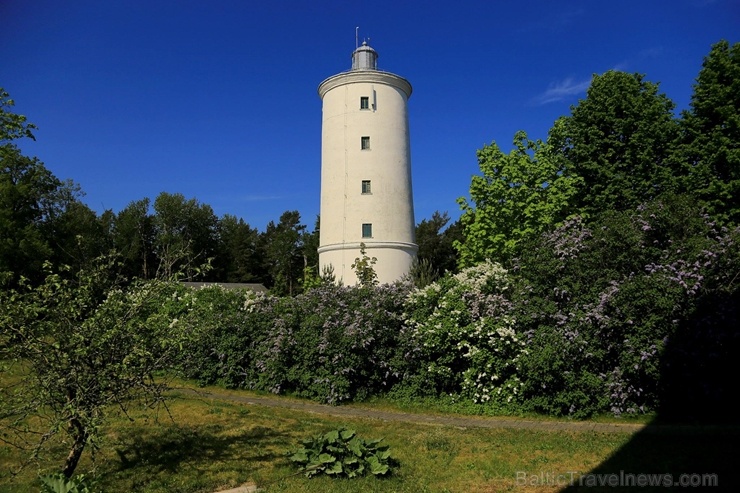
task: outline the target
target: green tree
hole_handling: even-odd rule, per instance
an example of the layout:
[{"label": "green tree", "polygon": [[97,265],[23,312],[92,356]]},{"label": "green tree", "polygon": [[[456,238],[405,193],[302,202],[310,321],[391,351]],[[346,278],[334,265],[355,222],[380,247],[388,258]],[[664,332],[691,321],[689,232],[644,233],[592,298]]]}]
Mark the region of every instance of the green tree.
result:
[{"label": "green tree", "polygon": [[12,146],[1,146],[0,151],[0,215],[0,283],[12,283],[22,276],[38,281],[43,260],[51,256],[51,248],[39,227],[44,215],[41,205],[41,199],[55,190],[60,184],[40,162],[20,155],[19,151]]},{"label": "green tree", "polygon": [[217,226],[218,238],[218,247],[214,264],[214,274],[219,281],[230,282],[263,282],[265,275],[262,259],[264,254],[259,232],[256,228],[251,228],[243,219],[227,214],[220,219]]},{"label": "green tree", "polygon": [[143,279],[150,279],[154,277],[156,260],[154,249],[155,234],[154,217],[149,213],[150,207],[150,201],[147,197],[130,203],[116,215],[113,224],[113,246],[121,254],[125,272],[130,277],[137,277]]},{"label": "green tree", "polygon": [[448,271],[453,273],[457,272],[457,252],[454,246],[454,241],[462,241],[462,229],[459,220],[448,226],[450,219],[448,212],[441,213],[435,210],[430,219],[425,219],[418,223],[415,230],[416,242],[418,246],[417,258],[421,266],[428,264],[428,268],[440,275]]},{"label": "green tree", "polygon": [[566,168],[583,178],[583,185],[576,199],[578,208],[586,215],[592,216],[603,211],[630,209],[675,187],[675,175],[680,171],[669,166],[668,157],[677,133],[677,123],[673,116],[674,104],[667,96],[658,92],[658,85],[644,80],[644,75],[615,71],[608,71],[601,75],[594,75],[585,99],[571,109],[571,115],[560,118],[551,130],[549,140],[554,149],[558,149],[567,160]]},{"label": "green tree", "polygon": [[78,187],[70,182],[63,182],[58,179],[37,159],[23,156],[15,146],[8,144],[0,147],[0,283],[15,283],[22,275],[36,282],[41,280],[41,267],[44,261],[53,257],[54,253],[55,230],[59,218],[75,200],[79,191]]},{"label": "green tree", "polygon": [[70,181],[63,182],[56,177],[37,159],[24,156],[12,140],[25,137],[34,138],[31,131],[36,126],[26,122],[26,117],[12,113],[13,102],[4,90],[0,87],[0,285],[14,285],[22,276],[39,283],[43,277],[41,269],[43,262],[56,256],[63,257],[65,253],[57,248],[68,240],[67,232],[76,237],[78,232],[65,231],[64,220],[59,221],[66,213],[73,214],[79,209],[77,199],[80,194],[79,187]]},{"label": "green tree", "polygon": [[113,213],[106,210],[100,217],[85,204],[78,200],[73,200],[51,225],[51,229],[47,234],[55,254],[50,258],[55,265],[71,265],[75,271],[102,255],[110,252],[113,247],[112,225],[113,221]]},{"label": "green tree", "polygon": [[562,156],[550,142],[530,141],[525,132],[521,131],[514,136],[514,149],[508,155],[503,153],[495,143],[476,152],[482,176],[473,176],[470,189],[470,202],[465,198],[457,199],[463,211],[461,219],[464,240],[454,242],[459,253],[461,266],[471,266],[488,259],[503,263],[507,262],[518,254],[523,241],[537,235],[567,218],[573,209],[572,203],[580,187],[580,178],[571,174]]},{"label": "green tree", "polygon": [[318,273],[318,250],[320,243],[320,216],[317,215],[314,225],[313,231],[310,232],[306,229],[303,234],[303,240],[304,250],[303,248],[304,262],[305,266],[315,268]]},{"label": "green tree", "polygon": [[724,40],[712,46],[710,53],[705,58],[700,72],[696,80],[689,110],[683,112],[680,122],[681,136],[675,159],[688,168],[684,189],[695,193],[711,214],[724,221],[740,222],[740,43],[731,44]]},{"label": "green tree", "polygon": [[4,145],[12,140],[27,137],[35,140],[32,130],[38,128],[33,124],[28,122],[25,116],[16,114],[11,111],[15,103],[4,89],[0,86],[0,145]]},{"label": "green tree", "polygon": [[303,232],[303,249],[304,267],[302,283],[304,291],[312,287],[317,287],[325,280],[319,271],[319,261],[318,250],[320,243],[320,216],[317,215],[313,231],[309,233],[307,230]]},{"label": "green tree", "polygon": [[278,225],[270,220],[263,235],[263,239],[265,246],[265,259],[267,270],[270,276],[269,286],[275,294],[292,296],[298,292],[299,282],[303,275],[304,263],[304,234],[306,226],[301,223],[299,211],[286,211],[281,215]]},{"label": "green tree", "polygon": [[69,447],[61,469],[66,477],[71,477],[86,447],[91,444],[100,445],[102,427],[110,414],[125,413],[136,406],[156,406],[163,401],[167,384],[162,378],[154,379],[154,375],[170,368],[186,341],[178,323],[166,315],[165,305],[179,286],[160,281],[152,281],[125,288],[115,257],[104,257],[82,270],[63,276],[49,272],[43,283],[34,288],[22,285],[16,290],[0,290],[0,371],[10,371],[12,377],[3,377],[0,389],[0,424],[3,440],[21,448],[27,447],[33,436],[39,437],[31,451],[31,457],[37,457],[45,451],[54,454],[59,442]]},{"label": "green tree", "polygon": [[155,251],[159,260],[159,275],[168,279],[178,272],[182,272],[187,279],[191,280],[200,273],[200,268],[213,258],[217,243],[217,218],[209,205],[201,204],[195,199],[186,200],[182,193],[170,194],[163,191],[154,201]]}]

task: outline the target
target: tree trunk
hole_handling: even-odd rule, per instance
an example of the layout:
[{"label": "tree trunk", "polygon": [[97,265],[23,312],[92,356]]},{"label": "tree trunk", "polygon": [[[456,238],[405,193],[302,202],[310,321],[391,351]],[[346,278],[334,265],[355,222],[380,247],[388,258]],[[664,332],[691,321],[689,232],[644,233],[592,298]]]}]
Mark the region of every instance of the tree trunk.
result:
[{"label": "tree trunk", "polygon": [[89,435],[84,429],[82,425],[77,418],[74,418],[69,421],[69,425],[74,442],[65,462],[63,473],[67,478],[71,478],[77,466],[88,439]]}]

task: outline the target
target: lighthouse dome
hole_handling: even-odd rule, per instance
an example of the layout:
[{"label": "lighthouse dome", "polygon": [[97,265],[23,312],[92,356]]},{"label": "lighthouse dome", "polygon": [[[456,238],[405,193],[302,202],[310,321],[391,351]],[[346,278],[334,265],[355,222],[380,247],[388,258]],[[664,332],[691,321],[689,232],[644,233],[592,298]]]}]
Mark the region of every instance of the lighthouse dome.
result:
[{"label": "lighthouse dome", "polygon": [[378,55],[376,51],[368,45],[366,41],[363,41],[362,45],[355,50],[352,55],[352,70],[377,70],[377,61]]}]

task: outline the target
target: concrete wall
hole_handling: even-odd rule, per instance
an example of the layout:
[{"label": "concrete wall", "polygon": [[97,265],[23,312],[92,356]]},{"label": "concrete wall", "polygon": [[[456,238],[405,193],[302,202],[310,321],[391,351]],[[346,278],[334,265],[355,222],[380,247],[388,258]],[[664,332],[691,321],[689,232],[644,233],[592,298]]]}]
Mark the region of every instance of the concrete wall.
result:
[{"label": "concrete wall", "polygon": [[[408,272],[416,254],[414,218],[407,105],[412,86],[404,79],[389,73],[367,70],[339,74],[324,81],[318,88],[323,101],[322,128],[322,157],[319,266],[332,265],[337,279],[351,286],[358,281],[350,265],[360,256],[360,243],[366,244],[366,255],[379,259],[374,267],[381,283],[393,282]],[[372,224],[372,237],[363,237],[362,224]],[[371,193],[362,194],[362,181],[370,181]],[[361,109],[361,97],[368,97],[368,109]],[[362,149],[362,137],[369,137],[369,149]]]}]

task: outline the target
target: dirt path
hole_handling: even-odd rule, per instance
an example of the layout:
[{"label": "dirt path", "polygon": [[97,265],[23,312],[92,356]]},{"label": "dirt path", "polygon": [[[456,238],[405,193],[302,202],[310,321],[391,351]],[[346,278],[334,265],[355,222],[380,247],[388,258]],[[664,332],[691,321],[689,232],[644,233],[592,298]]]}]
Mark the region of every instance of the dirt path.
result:
[{"label": "dirt path", "polygon": [[262,396],[250,396],[209,390],[177,389],[181,392],[198,395],[206,399],[236,402],[247,404],[291,409],[311,413],[343,417],[375,419],[380,420],[465,428],[504,428],[558,431],[588,431],[614,433],[634,433],[638,431],[666,431],[670,429],[675,432],[674,427],[627,423],[603,423],[572,421],[538,420],[507,417],[489,417],[450,415],[435,415],[381,410],[356,406],[331,406],[308,401],[301,401],[290,398]]}]

